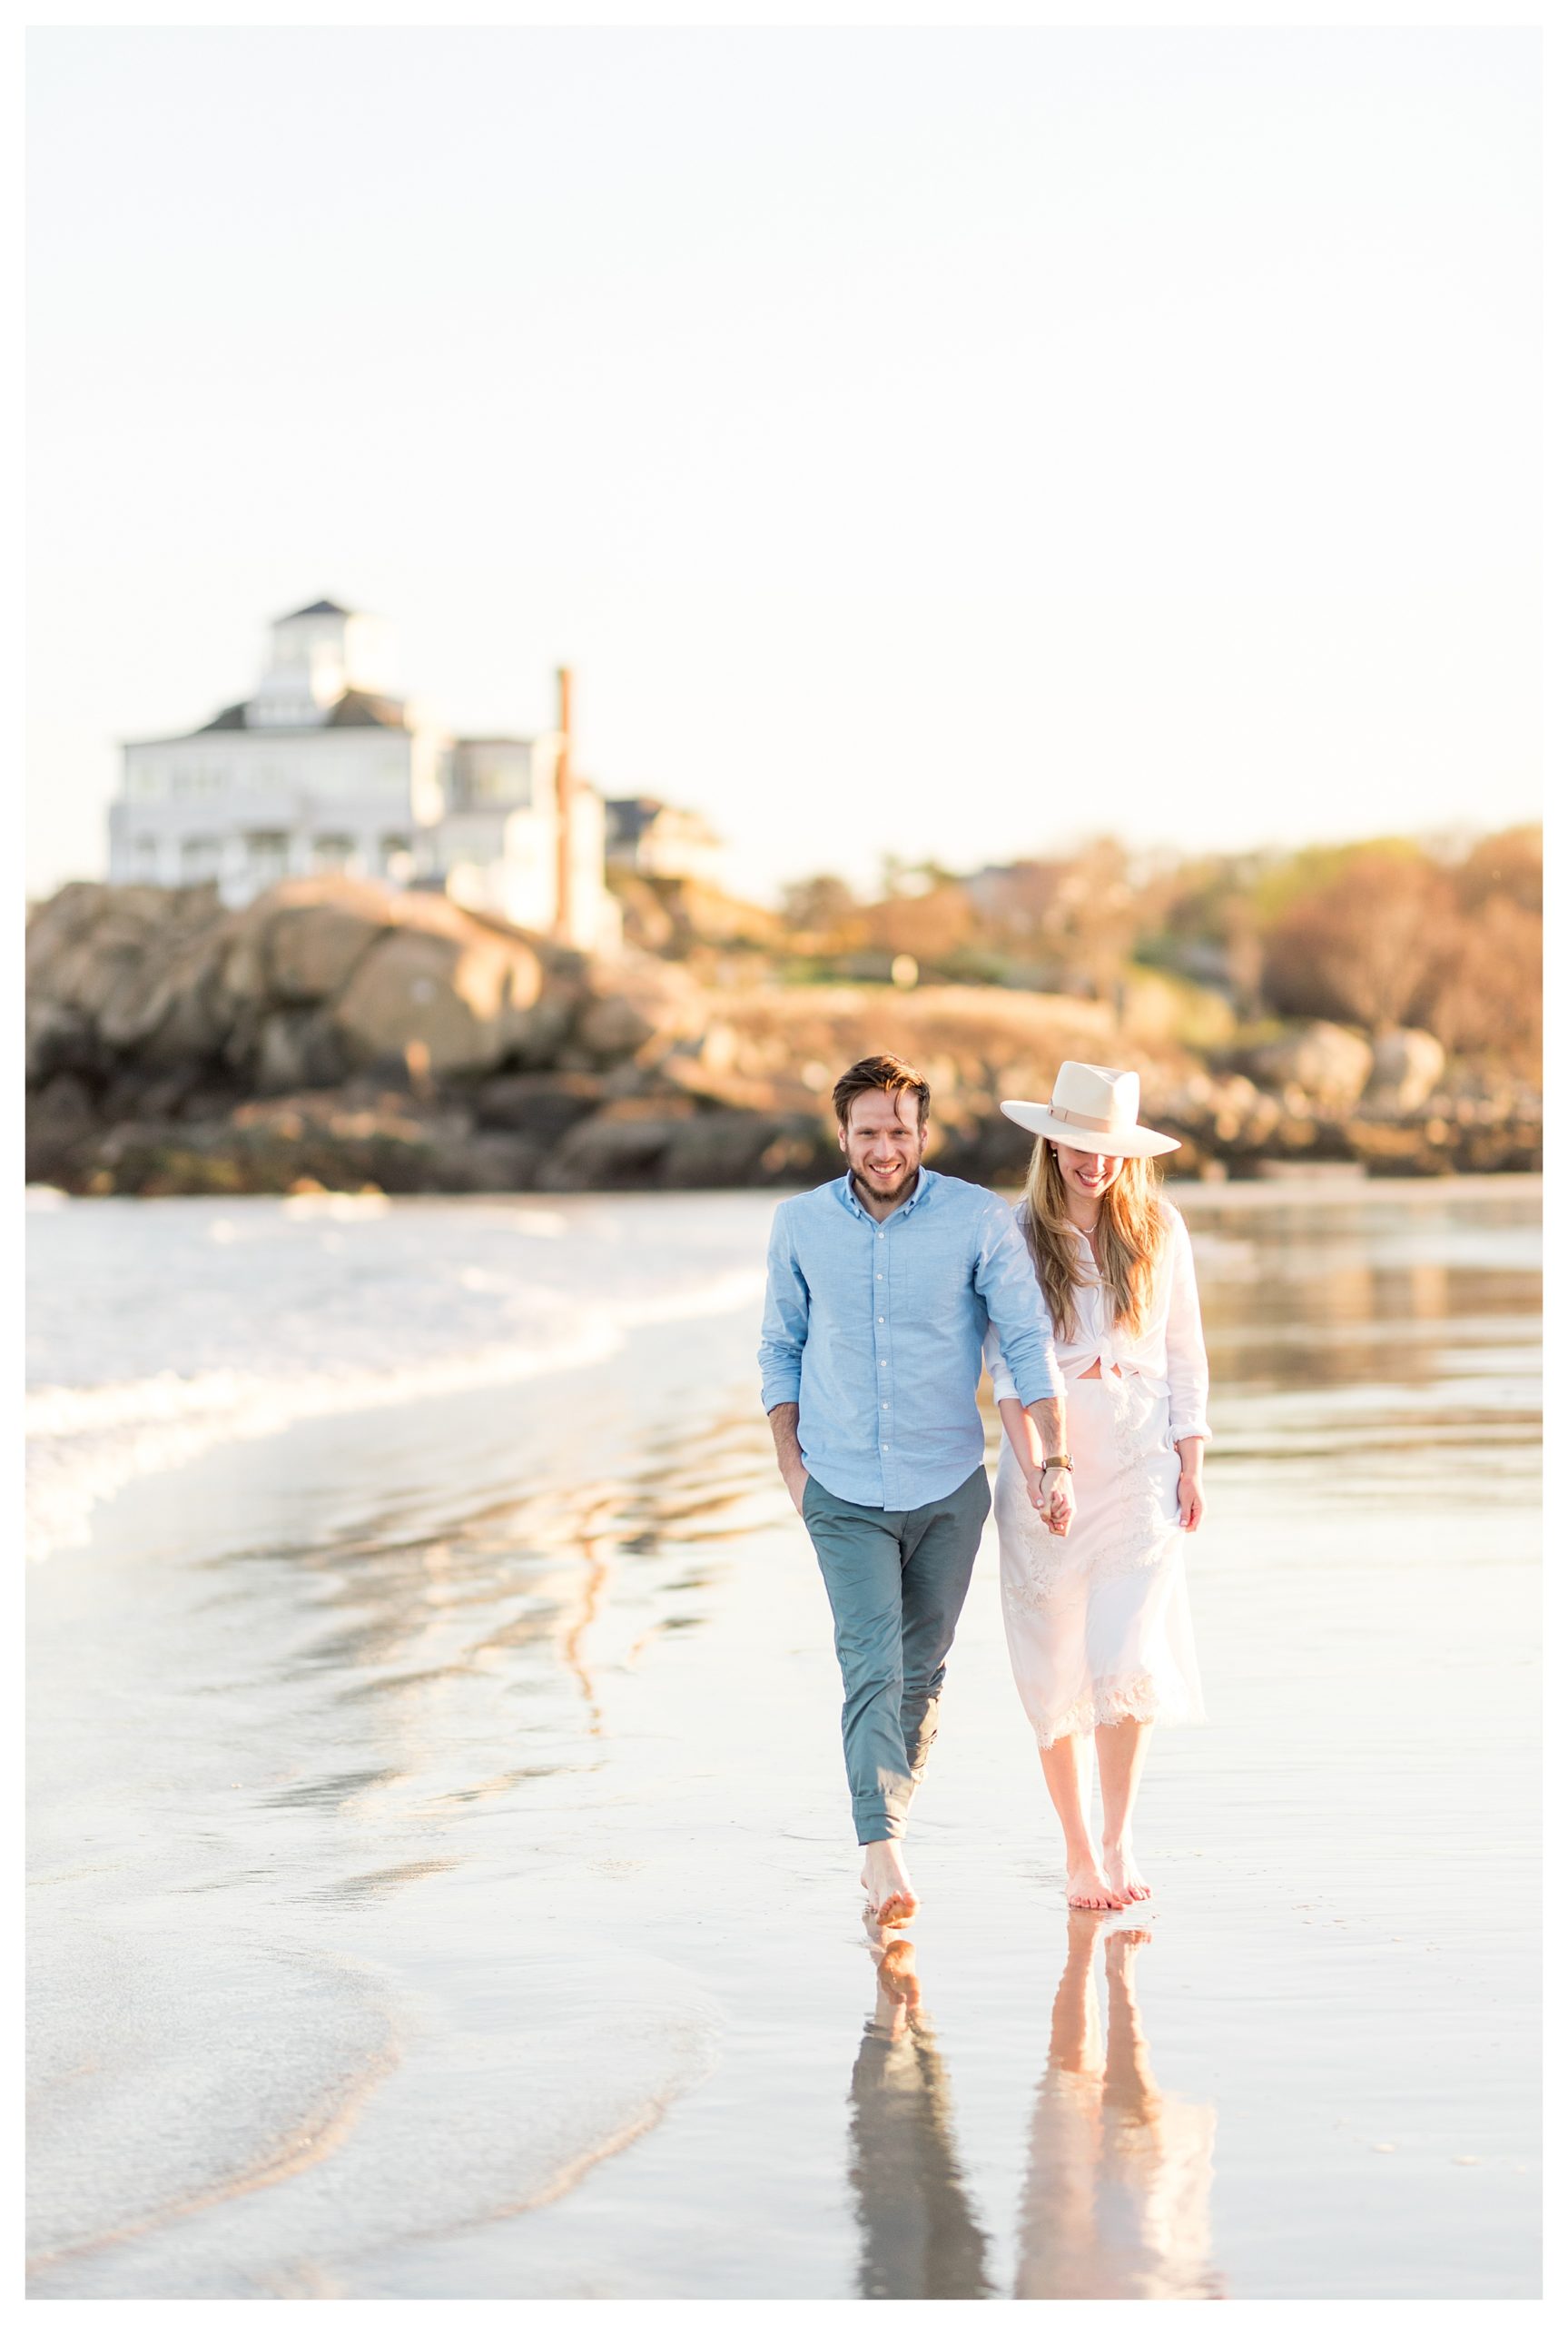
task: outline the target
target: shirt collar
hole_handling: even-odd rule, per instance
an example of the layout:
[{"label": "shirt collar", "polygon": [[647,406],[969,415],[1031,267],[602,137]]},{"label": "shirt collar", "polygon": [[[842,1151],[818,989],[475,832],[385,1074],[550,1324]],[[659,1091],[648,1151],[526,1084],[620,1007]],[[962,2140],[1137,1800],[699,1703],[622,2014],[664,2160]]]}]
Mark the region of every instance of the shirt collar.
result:
[{"label": "shirt collar", "polygon": [[[913,1192],[889,1218],[896,1218],[912,1210],[928,1196],[933,1183],[932,1175],[922,1163],[919,1168]],[[835,1183],[835,1190],[845,1207],[854,1215],[873,1223],[872,1215],[865,1211],[854,1191],[852,1172],[846,1170],[842,1179]]]}]

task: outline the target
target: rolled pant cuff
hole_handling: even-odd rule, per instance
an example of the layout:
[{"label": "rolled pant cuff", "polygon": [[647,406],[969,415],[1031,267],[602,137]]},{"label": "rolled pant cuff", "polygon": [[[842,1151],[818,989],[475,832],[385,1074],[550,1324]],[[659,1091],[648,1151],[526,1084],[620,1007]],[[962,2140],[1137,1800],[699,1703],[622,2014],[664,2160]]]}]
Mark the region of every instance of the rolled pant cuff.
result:
[{"label": "rolled pant cuff", "polygon": [[857,1842],[863,1845],[876,1841],[893,1840],[902,1841],[906,1830],[902,1816],[896,1816],[882,1806],[862,1808],[857,1805],[854,1809],[854,1820]]}]

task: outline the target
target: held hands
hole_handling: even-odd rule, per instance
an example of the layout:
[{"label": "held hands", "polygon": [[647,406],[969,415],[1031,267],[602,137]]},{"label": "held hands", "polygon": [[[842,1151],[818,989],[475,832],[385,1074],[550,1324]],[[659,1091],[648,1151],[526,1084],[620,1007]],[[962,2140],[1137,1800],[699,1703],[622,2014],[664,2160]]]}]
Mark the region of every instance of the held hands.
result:
[{"label": "held hands", "polygon": [[1031,1503],[1047,1529],[1058,1536],[1065,1536],[1077,1509],[1070,1471],[1058,1468],[1048,1470],[1037,1469],[1027,1475],[1027,1490]]}]

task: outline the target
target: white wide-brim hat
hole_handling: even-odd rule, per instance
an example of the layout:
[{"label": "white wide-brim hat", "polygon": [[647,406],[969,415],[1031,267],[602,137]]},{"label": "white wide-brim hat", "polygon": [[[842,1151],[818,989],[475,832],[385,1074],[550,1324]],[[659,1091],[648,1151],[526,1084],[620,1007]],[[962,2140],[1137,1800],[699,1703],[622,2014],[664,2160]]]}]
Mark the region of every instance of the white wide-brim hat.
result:
[{"label": "white wide-brim hat", "polygon": [[1000,1102],[1002,1113],[1027,1131],[1076,1149],[1121,1158],[1149,1157],[1177,1150],[1181,1141],[1138,1123],[1140,1082],[1136,1072],[1117,1070],[1069,1061],[1060,1066],[1050,1103],[1010,1099]]}]

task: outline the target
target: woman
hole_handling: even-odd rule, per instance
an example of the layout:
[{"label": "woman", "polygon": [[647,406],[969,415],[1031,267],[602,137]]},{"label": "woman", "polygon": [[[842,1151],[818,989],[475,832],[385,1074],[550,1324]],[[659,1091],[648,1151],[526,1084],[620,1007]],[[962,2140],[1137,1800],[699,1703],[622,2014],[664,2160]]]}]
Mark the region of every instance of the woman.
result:
[{"label": "woman", "polygon": [[[1001,1111],[1037,1136],[1019,1217],[1053,1322],[1068,1400],[1068,1440],[1078,1511],[1062,1537],[1047,1530],[1040,1446],[991,1332],[985,1355],[1006,1437],[995,1492],[1005,1621],[1015,1680],[1038,1740],[1046,1782],[1065,1836],[1069,1905],[1114,1910],[1151,1895],[1132,1857],[1132,1813],[1152,1722],[1199,1721],[1204,1717],[1188,1614],[1181,1538],[1200,1523],[1208,1376],[1190,1242],[1180,1214],[1159,1195],[1150,1159],[1179,1143],[1139,1123],[1137,1073],[1067,1062],[1060,1070],[1050,1105],[1004,1100]],[[1087,1825],[1090,1733],[1093,1732],[1104,1816],[1099,1853]]]}]

